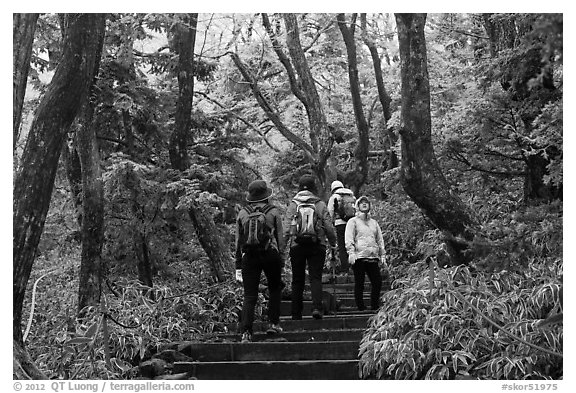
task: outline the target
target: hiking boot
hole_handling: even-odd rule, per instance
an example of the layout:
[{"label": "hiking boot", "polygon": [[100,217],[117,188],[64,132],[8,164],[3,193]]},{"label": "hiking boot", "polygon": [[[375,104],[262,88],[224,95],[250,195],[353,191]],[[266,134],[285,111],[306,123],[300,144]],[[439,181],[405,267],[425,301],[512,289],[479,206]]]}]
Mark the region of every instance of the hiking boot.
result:
[{"label": "hiking boot", "polygon": [[252,333],[245,331],[242,335],[241,342],[244,343],[252,342]]},{"label": "hiking boot", "polygon": [[282,333],[283,330],[281,326],[280,326],[278,322],[277,324],[270,324],[266,332],[268,334],[277,334]]},{"label": "hiking boot", "polygon": [[312,313],[312,317],[315,319],[322,319],[323,317],[322,312],[320,310],[316,309],[314,309]]}]

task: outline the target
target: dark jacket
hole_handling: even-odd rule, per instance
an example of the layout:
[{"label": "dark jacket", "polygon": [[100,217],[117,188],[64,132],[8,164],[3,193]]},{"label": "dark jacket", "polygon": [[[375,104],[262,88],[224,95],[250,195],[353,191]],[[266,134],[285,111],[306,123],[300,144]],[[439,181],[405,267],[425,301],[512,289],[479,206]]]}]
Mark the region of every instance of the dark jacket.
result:
[{"label": "dark jacket", "polygon": [[290,243],[290,247],[293,247],[297,244],[293,241],[290,242],[290,224],[297,211],[297,204],[302,203],[315,203],[315,207],[316,213],[321,221],[321,224],[318,232],[319,242],[322,245],[326,245],[328,241],[331,246],[336,246],[336,235],[332,220],[327,208],[326,204],[310,191],[305,190],[297,193],[288,206],[284,219],[284,234],[285,242]]},{"label": "dark jacket", "polygon": [[[282,221],[279,210],[275,205],[271,210],[266,213],[266,217],[267,225],[273,228],[272,238],[271,240],[270,247],[280,252],[285,248],[283,233],[283,228]],[[241,268],[243,240],[245,237],[243,232],[244,228],[244,224],[248,216],[246,209],[242,208],[239,212],[236,220],[235,253],[235,265],[237,270]],[[268,203],[263,202],[250,203],[254,207],[262,207]]]}]

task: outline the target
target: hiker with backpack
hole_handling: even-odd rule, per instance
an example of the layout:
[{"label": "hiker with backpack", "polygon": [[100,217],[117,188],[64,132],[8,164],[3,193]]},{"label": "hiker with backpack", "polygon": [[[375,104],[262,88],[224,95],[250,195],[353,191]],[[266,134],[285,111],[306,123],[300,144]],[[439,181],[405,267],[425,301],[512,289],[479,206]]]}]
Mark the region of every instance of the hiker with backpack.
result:
[{"label": "hiker with backpack", "polygon": [[349,220],[346,225],[345,236],[345,242],[349,258],[349,262],[352,267],[354,274],[354,292],[355,300],[358,310],[365,310],[363,295],[365,278],[367,274],[371,284],[371,310],[377,310],[380,304],[380,293],[382,285],[382,276],[380,271],[380,267],[387,271],[386,255],[382,233],[381,229],[377,221],[370,216],[371,203],[366,196],[361,196],[356,203],[357,212],[355,217]]},{"label": "hiker with backpack", "polygon": [[282,283],[281,276],[283,266],[283,262],[280,252],[285,248],[281,215],[277,207],[268,202],[272,192],[264,180],[255,180],[248,185],[247,205],[238,212],[236,223],[235,263],[236,269],[236,280],[243,283],[244,294],[241,318],[242,342],[248,342],[252,341],[255,306],[257,301],[261,273],[264,272],[267,280],[269,292],[268,313],[269,327],[266,333],[271,334],[283,332],[279,324]]},{"label": "hiker with backpack", "polygon": [[306,268],[308,269],[312,298],[312,317],[320,320],[323,316],[322,297],[322,273],[326,256],[327,242],[334,249],[336,244],[336,236],[326,204],[316,195],[317,191],[315,177],[311,175],[303,175],[299,180],[299,191],[288,206],[284,223],[286,241],[290,248],[289,252],[292,270],[292,302],[291,315],[293,320],[302,319],[303,307],[303,294],[305,283]]},{"label": "hiker with backpack", "polygon": [[333,221],[337,236],[337,242],[339,259],[340,263],[337,273],[343,273],[348,272],[349,269],[348,254],[346,250],[345,239],[345,230],[347,221],[354,217],[356,212],[355,205],[356,199],[352,191],[344,186],[342,182],[336,180],[331,183],[331,195],[328,201],[327,207]]}]

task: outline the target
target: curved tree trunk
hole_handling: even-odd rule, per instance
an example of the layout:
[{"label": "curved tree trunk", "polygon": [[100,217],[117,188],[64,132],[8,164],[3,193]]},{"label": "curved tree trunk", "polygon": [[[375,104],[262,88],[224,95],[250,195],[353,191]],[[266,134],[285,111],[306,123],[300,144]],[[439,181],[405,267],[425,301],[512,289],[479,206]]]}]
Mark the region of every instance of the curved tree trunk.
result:
[{"label": "curved tree trunk", "polygon": [[18,380],[45,380],[49,379],[42,371],[38,369],[35,363],[34,363],[25,349],[22,343],[14,339],[13,342],[13,379]]},{"label": "curved tree trunk", "polygon": [[[431,134],[430,93],[424,29],[427,14],[396,14],[401,64],[401,92],[402,96],[401,119],[402,124],[400,133],[402,145],[401,181],[405,191],[436,227],[446,232],[451,237],[461,236],[468,240],[472,239],[474,235],[470,228],[474,225],[474,220],[470,212],[458,196],[452,192],[438,164],[434,153]],[[465,263],[467,259],[464,254],[463,245],[452,240],[447,240],[453,264]]]},{"label": "curved tree trunk", "polygon": [[[65,33],[63,55],[47,91],[38,108],[28,136],[22,157],[20,171],[15,175],[13,199],[13,337],[15,342],[23,345],[21,325],[24,296],[48,210],[60,154],[68,130],[86,97],[93,80],[94,65],[100,56],[99,43],[104,32],[105,18],[104,14],[67,14],[68,26]],[[22,363],[18,363],[22,368],[27,367]]]},{"label": "curved tree trunk", "polygon": [[195,202],[189,210],[189,215],[194,226],[200,244],[206,253],[210,261],[211,265],[212,273],[218,282],[226,281],[226,272],[230,272],[233,270],[232,263],[232,257],[229,251],[229,248],[225,246],[217,227],[211,215],[204,209]]},{"label": "curved tree trunk", "polygon": [[29,70],[35,31],[39,14],[35,13],[23,13],[25,14],[14,13],[13,16],[13,149],[15,149],[19,136],[23,105]]},{"label": "curved tree trunk", "polygon": [[358,144],[354,152],[355,160],[354,177],[347,177],[354,181],[350,185],[355,195],[360,195],[360,190],[367,180],[369,167],[368,159],[369,143],[369,128],[364,114],[360,92],[360,84],[358,74],[356,47],[354,37],[356,18],[356,14],[353,15],[350,27],[347,25],[344,14],[341,13],[337,15],[338,26],[340,30],[346,47],[348,62],[348,70],[351,94],[358,133]]}]

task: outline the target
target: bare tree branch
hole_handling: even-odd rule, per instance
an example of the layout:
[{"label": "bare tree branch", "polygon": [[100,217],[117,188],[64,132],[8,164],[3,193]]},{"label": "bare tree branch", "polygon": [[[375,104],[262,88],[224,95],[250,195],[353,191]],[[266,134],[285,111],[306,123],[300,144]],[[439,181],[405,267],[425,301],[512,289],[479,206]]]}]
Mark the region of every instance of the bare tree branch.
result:
[{"label": "bare tree branch", "polygon": [[232,52],[228,52],[236,66],[250,86],[251,89],[257,101],[268,117],[283,136],[297,146],[303,149],[305,153],[313,163],[317,160],[317,154],[312,147],[304,139],[290,131],[282,121],[279,115],[265,97],[259,87],[257,82],[251,73],[244,64],[236,53]]}]

